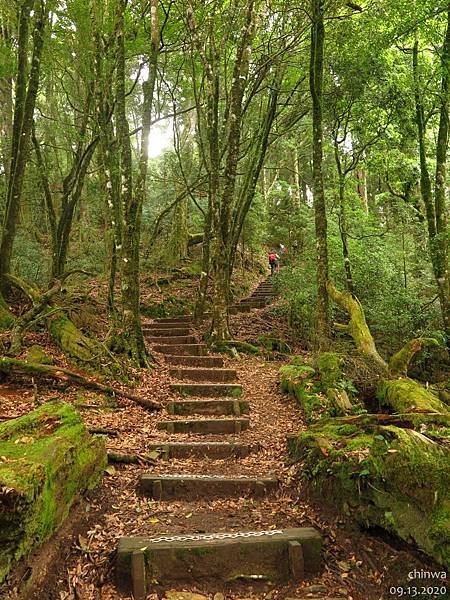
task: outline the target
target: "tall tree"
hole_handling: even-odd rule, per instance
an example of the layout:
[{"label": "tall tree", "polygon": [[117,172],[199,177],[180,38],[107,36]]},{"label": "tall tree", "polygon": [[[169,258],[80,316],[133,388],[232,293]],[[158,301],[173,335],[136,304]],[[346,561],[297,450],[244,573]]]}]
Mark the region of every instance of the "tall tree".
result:
[{"label": "tall tree", "polygon": [[328,272],[327,221],[323,174],[323,121],[322,117],[323,91],[323,67],[325,34],[324,19],[324,0],[312,0],[312,12],[309,80],[312,105],[313,142],[313,187],[317,257],[317,309],[318,339],[320,344],[324,345],[330,334],[329,304],[327,288]]},{"label": "tall tree", "polygon": [[[10,271],[11,260],[19,213],[25,171],[29,150],[35,104],[38,91],[41,67],[41,59],[44,43],[46,25],[48,18],[48,10],[47,3],[43,0],[21,0],[19,13],[17,50],[17,74],[15,84],[15,96],[11,146],[11,156],[7,189],[5,214],[0,249],[0,284],[4,285],[4,275]],[[29,52],[30,24],[32,28],[32,50],[30,59]]]},{"label": "tall tree", "polygon": [[422,198],[425,206],[430,256],[439,296],[443,322],[447,338],[450,344],[450,284],[448,240],[448,213],[446,196],[447,192],[446,166],[449,141],[450,70],[450,2],[447,6],[447,22],[441,52],[441,87],[438,107],[439,121],[435,154],[435,168],[434,191],[427,160],[427,130],[419,68],[419,36],[417,32],[413,50],[413,62],[414,88],[420,164],[420,185]]}]

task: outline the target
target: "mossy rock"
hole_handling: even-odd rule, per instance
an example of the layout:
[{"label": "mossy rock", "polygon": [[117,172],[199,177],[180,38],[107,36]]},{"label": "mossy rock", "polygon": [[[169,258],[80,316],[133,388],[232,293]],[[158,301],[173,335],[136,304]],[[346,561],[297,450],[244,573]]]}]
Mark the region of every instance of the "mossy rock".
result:
[{"label": "mossy rock", "polygon": [[394,426],[363,428],[360,421],[359,426],[342,424],[337,420],[331,420],[314,425],[307,431],[289,439],[289,452],[292,457],[302,461],[302,476],[310,481],[310,489],[318,499],[342,510],[364,526],[378,526],[417,546],[441,564],[450,566],[450,449],[411,429],[403,429]]},{"label": "mossy rock", "polygon": [[84,492],[97,484],[107,463],[105,446],[102,440],[89,434],[79,415],[71,405],[60,402],[50,402],[24,416],[7,422],[0,426],[0,582],[4,580],[16,560],[25,556],[32,550],[43,543],[62,523],[67,516],[72,505]]},{"label": "mossy rock", "polygon": [[38,364],[53,364],[54,362],[53,357],[49,356],[40,345],[34,345],[27,349],[26,360],[28,362]]}]

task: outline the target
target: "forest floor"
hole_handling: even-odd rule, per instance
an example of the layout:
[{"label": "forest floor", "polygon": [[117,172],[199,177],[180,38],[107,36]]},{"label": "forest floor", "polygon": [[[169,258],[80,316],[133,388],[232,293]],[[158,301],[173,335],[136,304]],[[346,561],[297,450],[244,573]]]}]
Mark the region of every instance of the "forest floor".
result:
[{"label": "forest floor", "polygon": [[[326,512],[310,501],[298,478],[301,465],[286,463],[286,434],[295,433],[305,428],[303,417],[293,398],[280,392],[278,374],[282,361],[279,357],[269,360],[241,355],[239,360],[226,359],[226,366],[236,369],[250,406],[251,426],[239,435],[239,442],[258,443],[261,449],[245,458],[220,460],[190,459],[163,461],[154,460],[147,464],[109,466],[100,486],[74,510],[70,521],[51,542],[27,564],[40,573],[29,600],[126,600],[114,586],[114,564],[117,541],[121,536],[259,530],[311,526],[321,531],[324,541],[324,568],[321,576],[307,582],[282,586],[256,581],[242,581],[226,586],[217,580],[181,587],[154,585],[150,599],[175,598],[169,591],[198,593],[191,600],[265,599],[269,600],[319,598],[365,600],[396,597],[389,594],[389,588],[406,579],[408,571],[430,567],[425,558],[407,547],[370,532],[361,532],[337,514]],[[156,429],[156,424],[167,417],[165,411],[150,413],[128,400],[112,406],[99,394],[67,388],[63,395],[55,388],[47,387],[38,391],[40,402],[59,396],[77,405],[88,428],[106,427],[116,433],[107,439],[108,450],[144,455],[150,443],[164,441],[170,435]],[[194,501],[156,501],[143,498],[138,491],[138,479],[142,472],[243,475],[276,475],[281,481],[280,491],[263,499],[244,498]],[[287,337],[287,327],[266,309],[233,316],[231,325],[236,338],[248,340],[269,330],[279,337]],[[169,390],[170,376],[160,356],[157,369],[143,374],[136,392],[164,404],[175,397]],[[0,414],[24,414],[34,407],[36,390],[2,384],[0,388]],[[30,575],[24,566],[19,568],[8,588],[0,591],[1,598],[14,600],[20,579]],[[229,436],[203,436],[201,441],[229,441]],[[179,441],[187,441],[189,436],[180,434]]]}]

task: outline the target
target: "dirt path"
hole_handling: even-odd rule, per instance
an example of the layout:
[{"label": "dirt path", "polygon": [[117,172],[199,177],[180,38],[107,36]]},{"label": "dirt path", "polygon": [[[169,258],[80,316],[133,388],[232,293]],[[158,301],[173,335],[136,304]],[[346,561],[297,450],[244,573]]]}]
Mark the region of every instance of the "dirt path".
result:
[{"label": "dirt path", "polygon": [[[379,539],[347,528],[338,516],[321,514],[308,502],[298,480],[299,465],[286,464],[285,437],[290,433],[295,433],[305,428],[302,416],[292,398],[279,392],[278,371],[281,363],[243,356],[238,360],[225,360],[224,368],[237,369],[237,380],[244,390],[250,409],[250,427],[237,435],[202,435],[201,442],[234,441],[250,445],[254,449],[248,456],[217,459],[202,457],[155,459],[150,464],[117,466],[112,468],[88,503],[79,508],[74,531],[62,531],[57,542],[61,550],[61,558],[50,563],[44,584],[32,592],[30,598],[42,600],[124,600],[131,597],[117,592],[114,569],[118,539],[124,536],[148,536],[234,532],[315,527],[323,537],[323,563],[320,575],[305,582],[276,585],[260,580],[237,580],[231,584],[208,579],[182,586],[154,584],[149,596],[151,600],[178,597],[166,593],[171,591],[198,593],[191,600],[320,598],[375,599],[381,598],[406,565],[420,566],[420,558],[400,547],[395,548]],[[238,497],[156,500],[144,497],[139,489],[139,479],[144,472],[156,475],[182,474],[228,476],[276,477],[279,481],[278,491],[259,498],[248,496]],[[108,439],[108,448],[114,451],[144,454],[156,443],[199,441],[199,435],[173,434],[156,429],[161,421],[195,420],[200,417],[168,415],[166,411],[151,414],[130,402],[118,409],[103,407],[82,409],[87,426],[113,428],[118,435]],[[180,400],[180,396],[170,391],[169,369],[160,355],[160,363],[141,388],[166,404]],[[258,322],[260,310],[244,318],[246,328],[254,317]],[[189,600],[188,596],[179,595],[179,600]],[[237,316],[236,327],[241,322],[242,316]]]}]

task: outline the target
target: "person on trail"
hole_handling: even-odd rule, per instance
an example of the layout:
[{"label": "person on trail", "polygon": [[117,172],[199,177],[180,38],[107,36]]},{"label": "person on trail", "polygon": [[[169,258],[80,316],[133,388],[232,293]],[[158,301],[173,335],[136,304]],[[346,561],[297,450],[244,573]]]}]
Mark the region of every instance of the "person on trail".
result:
[{"label": "person on trail", "polygon": [[272,276],[277,269],[278,271],[278,261],[279,257],[274,251],[270,251],[268,256],[269,264],[271,270],[271,274]]}]

